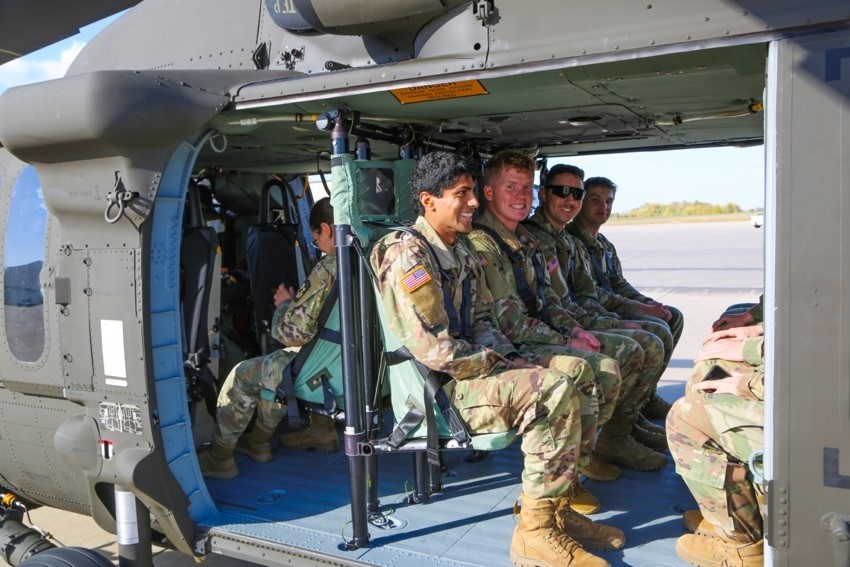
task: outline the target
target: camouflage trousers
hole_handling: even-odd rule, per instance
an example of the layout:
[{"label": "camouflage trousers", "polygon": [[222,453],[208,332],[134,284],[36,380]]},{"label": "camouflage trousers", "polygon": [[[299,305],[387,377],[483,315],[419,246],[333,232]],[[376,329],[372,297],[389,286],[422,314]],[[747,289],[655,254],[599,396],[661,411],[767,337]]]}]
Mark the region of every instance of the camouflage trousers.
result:
[{"label": "camouflage trousers", "polygon": [[664,359],[662,371],[667,367],[677,344],[681,336],[683,329],[683,315],[678,309],[668,306],[668,308],[671,312],[671,318],[669,322],[657,317],[635,313],[626,315],[622,315],[622,318],[639,324],[644,331],[651,333],[659,338],[663,342],[664,352]]},{"label": "camouflage trousers", "polygon": [[235,443],[248,426],[256,408],[257,420],[270,430],[275,430],[286,413],[286,405],[274,402],[274,392],[281,379],[283,369],[294,357],[296,353],[285,349],[281,349],[264,356],[257,357],[240,362],[231,370],[219,394],[215,435],[226,444]]},{"label": "camouflage trousers", "polygon": [[669,445],[677,471],[683,478],[694,497],[705,519],[729,539],[755,541],[763,537],[763,519],[760,506],[763,495],[763,487],[753,482],[753,476],[747,464],[753,452],[764,448],[764,402],[731,394],[707,394],[695,393],[683,397],[673,404],[666,423]]},{"label": "camouflage trousers", "polygon": [[[627,372],[621,368],[623,375],[623,387],[620,393],[615,410],[615,414],[632,423],[637,418],[637,414],[650,397],[662,375],[666,366],[664,359],[665,351],[662,340],[651,332],[633,329],[606,329],[604,333],[592,332],[601,342],[605,336],[606,342],[611,335],[634,342],[638,345],[643,352],[643,363],[635,373],[634,379],[627,380]],[[603,352],[609,352],[603,348]]]},{"label": "camouflage trousers", "polygon": [[738,362],[719,359],[712,359],[698,362],[695,365],[691,375],[686,382],[685,387],[685,395],[694,393],[693,386],[702,381],[705,375],[715,364],[721,367],[730,374],[734,372],[748,373],[753,372],[753,366],[743,362]]},{"label": "camouflage trousers", "polygon": [[580,466],[586,465],[595,443],[598,429],[610,419],[621,391],[623,381],[617,360],[609,356],[558,345],[522,345],[519,350],[531,362],[563,372],[569,376],[576,388],[582,414],[581,425]]},{"label": "camouflage trousers", "polygon": [[[577,465],[581,433],[581,414],[578,396],[572,380],[565,374],[548,368],[506,370],[487,376],[452,382],[451,394],[453,404],[472,434],[506,432],[515,427],[522,436],[522,450],[524,454],[524,468],[522,474],[523,492],[532,499],[557,497],[567,492],[577,475]],[[578,365],[579,374],[587,374],[591,372],[587,364]]]}]

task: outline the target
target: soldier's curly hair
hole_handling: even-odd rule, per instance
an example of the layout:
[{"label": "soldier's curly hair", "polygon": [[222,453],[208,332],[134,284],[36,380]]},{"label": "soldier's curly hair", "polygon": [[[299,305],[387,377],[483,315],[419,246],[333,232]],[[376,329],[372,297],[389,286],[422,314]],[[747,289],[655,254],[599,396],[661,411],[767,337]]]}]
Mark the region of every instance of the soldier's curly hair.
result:
[{"label": "soldier's curly hair", "polygon": [[442,196],[444,189],[450,188],[461,176],[469,175],[474,179],[477,173],[475,166],[464,157],[454,153],[442,151],[436,151],[426,155],[420,159],[413,171],[409,181],[411,198],[413,209],[417,214],[421,214],[425,211],[418,197],[424,192],[438,198]]}]

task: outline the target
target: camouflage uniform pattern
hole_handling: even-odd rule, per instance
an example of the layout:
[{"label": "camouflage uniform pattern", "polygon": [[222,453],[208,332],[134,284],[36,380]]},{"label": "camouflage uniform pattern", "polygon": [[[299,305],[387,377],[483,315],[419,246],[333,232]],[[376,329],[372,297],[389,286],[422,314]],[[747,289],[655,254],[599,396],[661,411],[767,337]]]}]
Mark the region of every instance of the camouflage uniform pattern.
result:
[{"label": "camouflage uniform pattern", "polygon": [[[282,376],[283,369],[294,357],[297,351],[280,349],[266,355],[239,362],[229,373],[218,398],[216,436],[227,444],[235,443],[247,427],[257,407],[257,418],[267,429],[274,430],[286,414],[286,405],[274,402],[274,392]],[[272,326],[272,337],[289,347],[299,347],[309,342],[318,331],[318,318],[327,296],[336,278],[336,255],[326,255],[317,263],[292,300],[283,301],[275,310]]]},{"label": "camouflage uniform pattern", "polygon": [[[596,238],[576,222],[571,222],[565,227],[575,246],[573,250],[575,257],[574,290],[580,304],[587,310],[633,321],[639,324],[643,330],[653,334],[662,340],[664,348],[664,369],[669,362],[683,330],[683,317],[680,311],[673,307],[667,306],[671,313],[670,323],[659,318],[637,312],[638,305],[652,299],[640,293],[622,276],[622,267],[613,244],[600,233]],[[608,279],[612,289],[608,291],[597,275],[593,256]],[[609,265],[608,259],[617,272],[608,269]]]},{"label": "camouflage uniform pattern", "polygon": [[[678,471],[694,496],[703,515],[720,533],[733,540],[758,541],[763,535],[763,519],[759,503],[763,496],[762,487],[754,482],[747,463],[753,452],[764,448],[764,394],[763,337],[746,339],[744,346],[745,361],[734,365],[746,378],[739,384],[737,394],[720,394],[693,392],[675,402],[667,418],[668,442]],[[720,362],[712,359],[705,366]]]},{"label": "camouflage uniform pattern", "polygon": [[[548,275],[544,278],[545,296],[551,317],[552,327],[531,315],[520,297],[511,263],[490,235],[479,229],[474,229],[469,237],[479,255],[488,286],[494,299],[495,315],[502,331],[512,343],[519,345],[522,352],[537,355],[566,355],[584,358],[590,364],[594,374],[599,402],[599,424],[607,423],[614,411],[617,401],[633,390],[644,362],[644,352],[634,340],[612,335],[599,336],[603,352],[597,353],[571,348],[569,334],[579,324],[570,312],[563,308],[559,298],[548,284]],[[533,254],[539,254],[539,246],[535,238],[521,224],[513,234],[488,210],[478,219],[479,223],[495,230],[512,249],[523,255],[526,280],[534,291],[538,288],[531,258]],[[593,397],[592,387],[589,385],[582,389],[583,396]],[[586,430],[585,441],[592,434]]]},{"label": "camouflage uniform pattern", "polygon": [[615,349],[618,341],[623,342],[623,337],[637,342],[644,354],[644,361],[633,387],[622,390],[618,404],[620,411],[630,414],[636,413],[641,405],[653,391],[661,377],[666,366],[664,345],[661,339],[650,332],[633,329],[619,329],[620,320],[609,316],[606,312],[594,312],[584,309],[577,301],[577,296],[571,286],[577,271],[575,267],[579,260],[573,238],[564,230],[556,231],[539,209],[524,225],[537,239],[545,260],[553,291],[560,297],[562,304],[585,329],[592,331],[594,335],[603,345],[602,352],[607,353]]},{"label": "camouflage uniform pattern", "polygon": [[[455,406],[471,433],[504,432],[516,427],[523,437],[524,469],[522,475],[523,492],[532,499],[553,498],[567,493],[575,478],[580,443],[581,423],[579,400],[572,381],[566,374],[546,368],[519,369],[503,355],[517,352],[494,323],[487,290],[483,285],[477,257],[462,235],[453,246],[447,246],[423,217],[419,217],[413,226],[430,242],[437,255],[436,259],[419,238],[400,232],[391,233],[377,242],[371,255],[371,264],[376,272],[384,306],[390,317],[390,328],[418,360],[433,370],[447,373],[453,379],[445,386]],[[471,342],[449,332],[449,318],[444,305],[441,277],[436,261],[452,276],[450,292],[455,307],[460,313],[463,280],[474,277],[472,288],[473,325]],[[592,372],[585,362],[576,360],[573,372],[582,378]]]}]

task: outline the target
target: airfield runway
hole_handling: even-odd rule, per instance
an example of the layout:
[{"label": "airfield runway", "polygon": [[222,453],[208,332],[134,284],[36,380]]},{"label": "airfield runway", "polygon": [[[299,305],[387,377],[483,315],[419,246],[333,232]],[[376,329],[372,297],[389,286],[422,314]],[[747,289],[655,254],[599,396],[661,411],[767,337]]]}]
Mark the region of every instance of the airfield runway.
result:
[{"label": "airfield runway", "polygon": [[[726,306],[735,303],[756,301],[763,288],[763,231],[744,221],[732,222],[672,222],[652,224],[611,224],[604,232],[617,247],[627,277],[638,289],[660,301],[678,307],[685,315],[685,327],[681,341],[658,388],[669,400],[681,393],[680,386],[690,373],[691,362],[712,322]],[[32,520],[40,528],[51,533],[65,545],[86,547],[101,550],[118,563],[116,537],[100,529],[90,518],[41,507],[31,513]],[[154,565],[188,567],[196,564],[192,558],[162,548],[154,550]],[[212,555],[203,562],[210,567],[232,567],[249,565],[242,561]]]}]

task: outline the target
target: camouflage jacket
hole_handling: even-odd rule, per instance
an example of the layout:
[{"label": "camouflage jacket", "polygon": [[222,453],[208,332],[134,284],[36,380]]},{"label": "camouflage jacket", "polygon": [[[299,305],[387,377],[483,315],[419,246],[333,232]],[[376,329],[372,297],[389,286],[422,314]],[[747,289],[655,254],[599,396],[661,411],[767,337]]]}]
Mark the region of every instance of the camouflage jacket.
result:
[{"label": "camouflage jacket", "polygon": [[[470,235],[470,240],[479,254],[487,284],[494,299],[495,314],[502,332],[515,344],[527,344],[569,345],[569,332],[579,324],[569,311],[561,304],[561,300],[551,287],[548,272],[543,270],[543,294],[552,326],[532,314],[521,297],[510,259],[504,254],[495,240],[482,229],[474,229]],[[488,210],[476,221],[481,225],[491,228],[504,240],[511,249],[522,256],[525,279],[534,295],[538,294],[538,287],[532,258],[536,253],[545,265],[537,240],[521,224],[513,234]],[[536,312],[541,313],[544,306],[542,300],[536,298]]]},{"label": "camouflage jacket", "polygon": [[322,308],[336,278],[337,267],[335,253],[323,257],[314,267],[308,277],[302,284],[293,299],[284,301],[276,308],[272,322],[272,337],[286,346],[303,346],[313,339],[318,331],[318,319]]},{"label": "camouflage jacket", "polygon": [[615,329],[620,327],[619,316],[609,314],[605,309],[586,309],[580,305],[578,289],[588,289],[595,295],[595,285],[588,275],[580,265],[582,261],[572,237],[564,228],[557,232],[539,208],[528,220],[522,223],[537,239],[545,259],[553,290],[561,299],[562,303],[584,328],[596,330]]},{"label": "camouflage jacket", "polygon": [[744,339],[743,352],[744,363],[745,362],[753,367],[753,371],[746,375],[747,379],[739,384],[738,389],[738,393],[742,396],[759,400],[764,400],[764,336]]},{"label": "camouflage jacket", "polygon": [[[576,245],[575,249],[580,260],[576,264],[576,270],[583,272],[583,276],[577,279],[577,286],[576,293],[582,306],[590,311],[601,312],[606,311],[614,313],[630,314],[635,312],[641,301],[620,294],[613,290],[613,284],[610,280],[609,271],[609,264],[613,266],[613,255],[606,250],[600,239],[593,236],[577,223],[573,221],[567,225],[566,230],[572,237]],[[597,274],[597,263],[603,272],[603,277],[608,278],[612,290],[608,290]],[[616,266],[620,266],[618,259]]]},{"label": "camouflage jacket", "polygon": [[[458,380],[485,376],[514,366],[504,356],[517,351],[494,323],[491,294],[483,283],[477,256],[465,237],[460,235],[453,246],[446,245],[426,220],[420,216],[413,225],[429,242],[437,258],[420,238],[400,231],[387,234],[376,243],[370,258],[371,264],[377,275],[378,284],[391,329],[417,360],[434,370],[446,373]],[[465,278],[471,278],[472,338],[468,341],[450,332],[450,320],[444,304],[443,281],[440,271],[440,266],[453,277],[449,282],[450,293],[455,310],[460,313]]]}]

